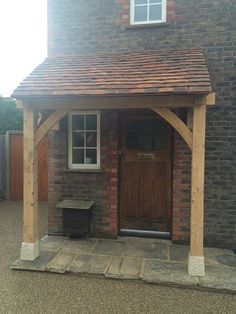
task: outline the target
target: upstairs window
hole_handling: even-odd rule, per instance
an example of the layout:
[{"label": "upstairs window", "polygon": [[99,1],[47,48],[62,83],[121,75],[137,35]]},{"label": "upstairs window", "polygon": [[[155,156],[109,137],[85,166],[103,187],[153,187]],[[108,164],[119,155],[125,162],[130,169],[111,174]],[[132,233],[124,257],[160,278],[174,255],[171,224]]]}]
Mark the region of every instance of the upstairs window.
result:
[{"label": "upstairs window", "polygon": [[166,0],[131,0],[131,17],[130,15],[131,24],[135,25],[138,24],[146,24],[159,23],[166,22]]},{"label": "upstairs window", "polygon": [[69,168],[76,169],[100,169],[100,113],[97,111],[88,111],[86,112],[74,112],[69,115],[69,122],[68,127],[69,143],[68,147],[69,151],[69,159],[68,157],[69,164]]}]

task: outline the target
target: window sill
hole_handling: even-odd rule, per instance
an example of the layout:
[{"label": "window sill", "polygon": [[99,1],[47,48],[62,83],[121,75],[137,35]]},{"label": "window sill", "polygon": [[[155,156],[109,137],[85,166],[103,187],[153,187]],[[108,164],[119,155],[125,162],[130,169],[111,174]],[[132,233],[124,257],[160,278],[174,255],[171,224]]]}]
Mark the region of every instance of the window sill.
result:
[{"label": "window sill", "polygon": [[63,171],[66,173],[103,173],[103,170],[101,169],[67,169]]},{"label": "window sill", "polygon": [[166,27],[170,25],[170,23],[166,22],[161,22],[163,23],[158,23],[142,24],[134,24],[126,26],[126,29],[138,29],[153,28],[162,27]]}]

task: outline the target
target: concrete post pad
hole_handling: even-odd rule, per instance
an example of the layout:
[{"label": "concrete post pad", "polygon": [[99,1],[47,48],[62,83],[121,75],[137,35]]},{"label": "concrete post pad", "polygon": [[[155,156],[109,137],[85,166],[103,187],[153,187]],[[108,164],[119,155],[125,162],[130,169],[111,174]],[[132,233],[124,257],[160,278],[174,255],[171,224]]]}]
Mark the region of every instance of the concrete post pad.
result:
[{"label": "concrete post pad", "polygon": [[191,256],[189,253],[188,266],[188,271],[189,275],[194,276],[201,276],[201,277],[205,276],[205,269],[204,256]]},{"label": "concrete post pad", "polygon": [[22,242],[21,251],[21,260],[32,261],[39,257],[39,242],[37,241],[34,243],[26,243]]}]

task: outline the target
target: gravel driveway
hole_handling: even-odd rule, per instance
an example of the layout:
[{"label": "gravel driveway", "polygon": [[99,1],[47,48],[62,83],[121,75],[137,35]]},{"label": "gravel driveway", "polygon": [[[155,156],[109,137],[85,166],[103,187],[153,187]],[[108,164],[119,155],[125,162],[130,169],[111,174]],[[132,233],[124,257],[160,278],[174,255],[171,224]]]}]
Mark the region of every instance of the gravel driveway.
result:
[{"label": "gravel driveway", "polygon": [[[8,313],[12,314],[17,313],[45,313],[43,314],[52,313],[80,313],[78,314],[89,313],[93,314],[100,313],[149,313],[168,314],[189,313],[193,314],[198,313],[226,314],[236,313],[236,295],[215,293],[192,290],[153,286],[132,282],[126,282],[90,277],[82,277],[67,275],[58,275],[42,273],[11,271],[9,266],[19,255],[22,236],[22,207],[21,203],[9,202],[0,202],[0,314]],[[46,232],[47,216],[46,204],[40,206],[40,232],[42,236]]]}]

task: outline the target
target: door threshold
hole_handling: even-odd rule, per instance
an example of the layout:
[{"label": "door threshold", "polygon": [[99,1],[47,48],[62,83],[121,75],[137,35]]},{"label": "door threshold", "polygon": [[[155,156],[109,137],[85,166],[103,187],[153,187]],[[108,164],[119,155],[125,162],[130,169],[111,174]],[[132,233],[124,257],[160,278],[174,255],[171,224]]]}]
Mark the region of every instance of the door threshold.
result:
[{"label": "door threshold", "polygon": [[121,236],[127,236],[138,237],[149,238],[166,239],[171,239],[171,235],[170,232],[154,231],[143,230],[131,229],[120,229],[118,234]]}]

